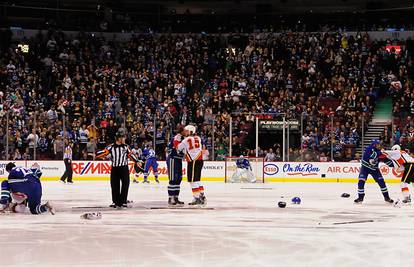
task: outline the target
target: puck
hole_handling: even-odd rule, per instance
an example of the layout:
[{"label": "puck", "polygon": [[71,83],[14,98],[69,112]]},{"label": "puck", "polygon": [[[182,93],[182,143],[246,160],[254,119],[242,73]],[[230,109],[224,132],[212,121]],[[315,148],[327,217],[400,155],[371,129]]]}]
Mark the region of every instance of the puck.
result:
[{"label": "puck", "polygon": [[350,196],[350,194],[346,193],[344,193],[340,196],[344,198],[349,198]]},{"label": "puck", "polygon": [[278,207],[281,208],[285,208],[286,206],[286,202],[280,201],[278,203]]}]

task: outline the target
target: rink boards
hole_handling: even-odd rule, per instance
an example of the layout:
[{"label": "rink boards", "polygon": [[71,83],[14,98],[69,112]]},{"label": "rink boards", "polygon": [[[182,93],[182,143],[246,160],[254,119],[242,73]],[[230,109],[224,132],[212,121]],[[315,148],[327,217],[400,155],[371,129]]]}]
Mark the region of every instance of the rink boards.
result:
[{"label": "rink boards", "polygon": [[[360,163],[340,162],[315,162],[311,163],[301,162],[265,162],[263,172],[265,178],[265,182],[356,182],[360,168]],[[108,180],[111,168],[110,161],[75,161],[72,163],[74,174],[74,180]],[[30,167],[35,163],[39,164],[43,173],[42,180],[58,180],[64,172],[65,168],[63,161],[16,161],[16,165],[26,167]],[[209,181],[224,182],[225,172],[225,161],[205,161],[202,175],[204,181]],[[402,173],[381,163],[380,169],[387,182],[399,182]],[[168,180],[166,161],[159,161],[159,176],[161,180]],[[0,161],[0,179],[4,179],[6,174],[5,169],[6,161]],[[263,162],[252,162],[253,168],[262,168]],[[187,167],[185,161],[183,167],[183,176],[185,181]],[[132,163],[129,167],[131,176],[135,174]],[[154,176],[150,174],[151,179]]]}]

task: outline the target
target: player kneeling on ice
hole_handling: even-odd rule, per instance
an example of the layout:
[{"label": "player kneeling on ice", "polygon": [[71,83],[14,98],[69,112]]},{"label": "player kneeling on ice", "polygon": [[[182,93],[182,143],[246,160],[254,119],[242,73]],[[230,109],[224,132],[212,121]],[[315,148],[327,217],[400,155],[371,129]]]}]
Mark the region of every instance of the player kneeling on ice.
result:
[{"label": "player kneeling on ice", "polygon": [[252,171],[252,168],[248,159],[244,158],[243,154],[238,160],[237,158],[236,164],[237,168],[235,173],[232,176],[230,180],[231,183],[240,182],[256,183],[256,178]]},{"label": "player kneeling on ice", "polygon": [[202,145],[201,138],[196,135],[196,130],[195,126],[187,125],[184,130],[186,137],[178,146],[177,151],[186,155],[187,163],[187,179],[190,184],[192,188],[194,199],[189,205],[193,206],[196,205],[206,205],[207,201],[204,192],[204,188],[200,182],[203,165],[202,150]]},{"label": "player kneeling on ice", "polygon": [[388,190],[386,184],[382,175],[378,167],[380,160],[385,161],[387,160],[386,156],[382,154],[381,150],[381,143],[377,140],[373,140],[371,144],[365,149],[361,163],[362,164],[359,175],[358,188],[358,198],[353,202],[358,203],[362,203],[364,199],[365,195],[365,185],[368,175],[371,175],[380,187],[382,193],[385,201],[389,203],[393,203],[394,202],[389,196]]},{"label": "player kneeling on ice", "polygon": [[50,203],[41,204],[42,190],[40,179],[41,173],[39,169],[33,169],[18,167],[13,163],[8,163],[5,170],[9,173],[8,180],[1,182],[1,197],[0,202],[4,208],[8,208],[15,212],[24,212],[26,206],[27,204],[32,214],[40,214],[48,212],[54,215],[54,210]]},{"label": "player kneeling on ice", "polygon": [[401,178],[401,188],[403,196],[402,202],[408,204],[406,203],[411,203],[411,198],[408,186],[412,182],[414,181],[414,158],[412,157],[398,145],[394,145],[390,150],[386,150],[382,153],[387,156],[387,158],[391,160],[393,167],[398,171],[404,172]]}]

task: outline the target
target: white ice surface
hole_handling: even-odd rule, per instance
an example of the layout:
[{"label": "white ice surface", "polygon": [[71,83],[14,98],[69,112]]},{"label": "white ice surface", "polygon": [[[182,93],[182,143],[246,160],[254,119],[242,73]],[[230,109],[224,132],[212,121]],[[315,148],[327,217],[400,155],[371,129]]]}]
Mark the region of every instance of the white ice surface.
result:
[{"label": "white ice surface", "polygon": [[[132,183],[129,198],[135,201],[135,208],[119,211],[106,209],[72,209],[78,207],[107,206],[110,202],[110,191],[108,182],[78,182],[73,185],[65,185],[55,182],[43,182],[44,199],[53,201],[59,212],[54,216],[48,215],[37,216],[26,214],[0,215],[0,266],[198,266],[229,266],[233,267],[254,266],[414,266],[414,210],[412,206],[396,208],[383,202],[377,185],[368,183],[366,201],[363,205],[353,205],[355,184],[282,183],[249,185],[214,183],[205,183],[208,205],[215,210],[174,210],[149,208],[166,206],[166,184],[145,186]],[[103,220],[91,221],[79,219],[82,212],[102,210]],[[183,182],[182,199],[188,202],[191,198],[190,187]],[[390,184],[391,197],[400,198],[400,192],[398,184]],[[333,225],[337,222],[350,222],[359,220],[375,220],[367,223]],[[299,196],[303,201],[301,205],[293,205],[289,203],[292,196]],[[283,197],[289,205],[284,209],[277,208],[277,202]],[[344,192],[351,192],[352,198],[346,199],[339,197]],[[245,189],[241,188],[267,188],[263,189]]]}]

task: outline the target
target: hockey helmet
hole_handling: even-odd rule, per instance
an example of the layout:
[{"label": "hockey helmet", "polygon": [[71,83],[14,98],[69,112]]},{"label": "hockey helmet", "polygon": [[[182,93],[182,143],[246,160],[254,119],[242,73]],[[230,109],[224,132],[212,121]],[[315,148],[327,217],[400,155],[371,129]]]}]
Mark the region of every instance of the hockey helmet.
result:
[{"label": "hockey helmet", "polygon": [[196,127],[192,125],[188,125],[183,128],[191,134],[194,134],[196,131]]},{"label": "hockey helmet", "polygon": [[6,168],[5,168],[7,172],[9,172],[15,167],[16,167],[15,163],[11,162],[9,162],[6,166]]},{"label": "hockey helmet", "polygon": [[396,144],[397,145],[392,146],[391,150],[401,150],[401,149],[400,145]]}]

